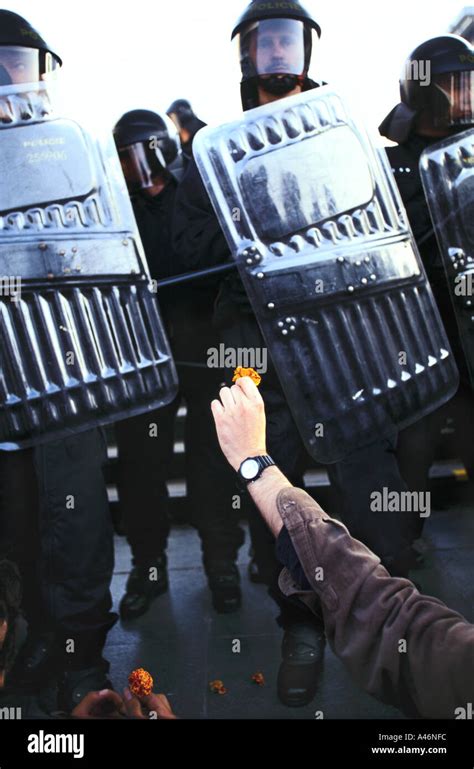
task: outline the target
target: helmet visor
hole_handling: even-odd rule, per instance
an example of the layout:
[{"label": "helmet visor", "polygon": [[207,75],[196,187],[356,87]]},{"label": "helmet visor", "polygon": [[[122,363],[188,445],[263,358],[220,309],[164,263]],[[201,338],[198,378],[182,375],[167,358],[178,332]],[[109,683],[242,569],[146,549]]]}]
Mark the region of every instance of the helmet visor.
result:
[{"label": "helmet visor", "polygon": [[445,128],[455,128],[459,126],[467,126],[474,125],[474,70],[434,75],[431,88],[433,121],[436,127]]},{"label": "helmet visor", "polygon": [[305,27],[303,22],[290,19],[269,19],[250,24],[240,32],[237,38],[241,69],[244,79],[257,76],[276,75],[303,75],[307,67],[307,53],[305,43]]},{"label": "helmet visor", "polygon": [[156,178],[162,175],[166,167],[166,162],[159,148],[152,149],[143,142],[138,142],[122,148],[118,150],[124,176],[130,193],[135,193],[141,190],[153,187],[156,182]]},{"label": "helmet visor", "polygon": [[16,46],[0,46],[0,87],[4,86],[29,83],[35,83],[43,80],[47,80],[55,70],[59,68],[59,63],[50,53],[31,48]]}]

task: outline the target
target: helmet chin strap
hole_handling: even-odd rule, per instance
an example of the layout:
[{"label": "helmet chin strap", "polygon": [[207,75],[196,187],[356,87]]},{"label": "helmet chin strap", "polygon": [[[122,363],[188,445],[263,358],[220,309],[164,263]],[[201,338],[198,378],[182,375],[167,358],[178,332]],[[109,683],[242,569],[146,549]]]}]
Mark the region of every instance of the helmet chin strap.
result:
[{"label": "helmet chin strap", "polygon": [[241,94],[242,104],[244,111],[259,107],[259,99],[258,88],[260,87],[268,93],[278,97],[282,97],[294,90],[299,84],[304,91],[307,78],[307,74],[302,75],[290,75],[278,76],[274,75],[269,78],[264,80],[258,76],[246,79],[241,82]]},{"label": "helmet chin strap", "polygon": [[268,77],[258,77],[258,85],[266,92],[275,96],[282,96],[291,92],[299,85],[302,87],[305,79],[305,75],[272,75]]}]

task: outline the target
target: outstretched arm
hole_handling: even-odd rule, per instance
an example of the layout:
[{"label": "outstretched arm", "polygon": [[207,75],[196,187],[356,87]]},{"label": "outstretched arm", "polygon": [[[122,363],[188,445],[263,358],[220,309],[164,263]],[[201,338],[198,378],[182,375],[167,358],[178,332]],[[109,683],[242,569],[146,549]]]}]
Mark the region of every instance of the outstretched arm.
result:
[{"label": "outstretched arm", "polygon": [[[259,391],[249,377],[242,377],[232,388],[223,388],[220,392],[220,400],[213,401],[211,405],[221,449],[234,470],[238,470],[242,462],[249,457],[266,454],[265,426],[266,424],[264,403]],[[291,485],[277,467],[273,466],[266,469],[257,481],[249,484],[248,490],[260,512],[273,534],[277,537],[283,527],[283,523],[277,509],[277,497],[282,489],[291,488]]]},{"label": "outstretched arm", "polygon": [[[474,695],[474,626],[434,597],[421,595],[410,581],[391,577],[381,565],[379,558],[360,542],[352,537],[345,526],[328,516],[306,492],[293,487],[276,468],[267,468],[259,480],[250,485],[250,492],[262,515],[276,536],[285,527],[311,590],[303,590],[285,569],[280,576],[280,587],[285,594],[300,598],[311,608],[322,607],[327,638],[333,650],[344,663],[360,686],[376,697],[427,718],[456,718],[458,709],[466,709]],[[213,401],[212,408],[221,449],[235,470],[246,457],[265,453],[265,418],[263,402],[253,382],[248,377],[238,381],[234,388],[221,390],[220,401]]]}]

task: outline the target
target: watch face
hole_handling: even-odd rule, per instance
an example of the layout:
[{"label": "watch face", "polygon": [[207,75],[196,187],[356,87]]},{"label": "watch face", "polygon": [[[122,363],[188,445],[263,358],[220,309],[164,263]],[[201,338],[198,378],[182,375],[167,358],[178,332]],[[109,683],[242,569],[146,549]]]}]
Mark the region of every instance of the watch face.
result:
[{"label": "watch face", "polygon": [[256,460],[252,459],[247,459],[243,464],[241,468],[241,474],[245,480],[249,480],[253,479],[258,475],[259,469],[259,464]]}]

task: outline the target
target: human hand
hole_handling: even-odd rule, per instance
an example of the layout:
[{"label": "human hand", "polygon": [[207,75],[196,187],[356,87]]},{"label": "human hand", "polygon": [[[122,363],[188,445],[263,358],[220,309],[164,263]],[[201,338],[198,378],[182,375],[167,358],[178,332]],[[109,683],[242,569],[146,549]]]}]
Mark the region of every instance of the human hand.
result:
[{"label": "human hand", "polygon": [[138,697],[132,694],[128,687],[124,689],[124,700],[126,715],[130,718],[151,720],[154,718],[157,720],[170,720],[178,718],[172,711],[170,703],[165,695],[153,693],[147,696],[142,697]]},{"label": "human hand", "polygon": [[220,400],[212,400],[211,407],[220,446],[226,458],[236,472],[247,457],[266,455],[266,420],[263,400],[257,387],[249,377],[241,377],[232,388],[223,387],[219,394]]},{"label": "human hand", "polygon": [[125,715],[125,707],[121,696],[115,691],[106,689],[98,692],[89,692],[73,710],[70,715],[75,718],[88,719],[96,719],[105,718],[112,719],[123,718]]}]

